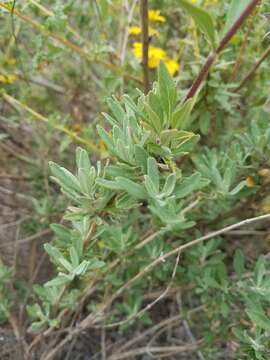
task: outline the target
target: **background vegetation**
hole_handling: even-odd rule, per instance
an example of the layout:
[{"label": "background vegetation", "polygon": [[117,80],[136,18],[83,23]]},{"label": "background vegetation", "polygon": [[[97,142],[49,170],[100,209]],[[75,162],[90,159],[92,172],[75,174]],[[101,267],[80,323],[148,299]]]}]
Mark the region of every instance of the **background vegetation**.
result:
[{"label": "background vegetation", "polygon": [[269,59],[270,47],[269,2],[256,0],[217,1],[213,0],[148,0],[51,1],[26,0],[22,1],[0,1],[0,233],[0,359],[149,359],[153,357],[173,359],[270,359],[270,315],[269,240],[270,184]]}]

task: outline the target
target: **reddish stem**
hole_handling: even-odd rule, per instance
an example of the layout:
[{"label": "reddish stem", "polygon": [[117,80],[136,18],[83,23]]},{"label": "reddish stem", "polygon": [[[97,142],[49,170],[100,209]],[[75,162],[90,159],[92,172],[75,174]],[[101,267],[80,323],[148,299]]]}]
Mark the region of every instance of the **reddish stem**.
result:
[{"label": "reddish stem", "polygon": [[209,71],[211,66],[220,53],[226,46],[237,31],[242,25],[245,20],[252,12],[256,6],[261,0],[251,0],[249,4],[237,19],[231,27],[225,34],[221,40],[217,48],[214,52],[209,55],[205,63],[197,77],[193,83],[187,95],[186,96],[185,101],[194,96],[198,89],[201,84],[206,77]]}]

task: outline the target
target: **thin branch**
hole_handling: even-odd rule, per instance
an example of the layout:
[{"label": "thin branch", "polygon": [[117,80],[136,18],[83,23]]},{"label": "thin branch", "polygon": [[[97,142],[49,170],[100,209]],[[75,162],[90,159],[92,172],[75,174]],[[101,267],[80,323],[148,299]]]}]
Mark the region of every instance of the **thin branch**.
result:
[{"label": "thin branch", "polygon": [[[127,26],[126,26],[121,49],[120,58],[120,63],[122,67],[124,64],[126,53],[127,46],[129,33],[129,27],[131,23],[133,18],[133,14],[138,0],[133,0],[133,2],[130,8],[127,9],[128,12],[127,17]],[[127,4],[128,6],[128,1]]]},{"label": "thin branch", "polygon": [[146,273],[150,272],[153,268],[162,263],[168,258],[174,255],[178,254],[179,250],[181,253],[185,250],[200,243],[218,236],[240,227],[255,223],[259,221],[266,220],[270,220],[270,214],[268,214],[244,220],[235,224],[230,225],[226,227],[203,236],[196,239],[180,246],[176,248],[161,256],[148,265],[141,271],[127,282],[112,295],[104,304],[100,306],[99,311],[93,317],[93,314],[89,314],[81,323],[78,327],[84,329],[88,327],[91,323],[95,322],[96,318],[109,306],[125,291],[131,287],[138,280],[145,276]]},{"label": "thin branch", "polygon": [[196,342],[198,343],[194,343],[181,346],[173,346],[151,347],[147,347],[149,346],[139,348],[132,350],[119,354],[114,355],[108,359],[113,360],[129,359],[135,356],[146,354],[150,355],[152,358],[152,354],[156,354],[156,356],[164,356],[164,353],[170,353],[170,357],[171,356],[178,353],[190,351],[192,352],[197,350],[199,345],[201,344],[201,341]]},{"label": "thin branch", "polygon": [[203,81],[206,77],[212,65],[218,56],[238,30],[242,25],[248,16],[249,16],[260,1],[261,0],[251,0],[249,4],[237,19],[228,31],[224,35],[215,51],[212,53],[210,53],[205,63],[197,77],[193,83],[191,87],[186,96],[185,101],[194,96]]},{"label": "thin branch", "polygon": [[[50,122],[48,118],[41,114],[36,111],[27,105],[23,103],[11,96],[6,93],[3,93],[2,96],[6,102],[7,101],[10,104],[14,106],[18,106],[24,110],[32,115],[34,119],[49,124]],[[72,139],[72,140],[85,145],[91,149],[94,152],[98,154],[99,152],[98,148],[96,147],[94,143],[86,140],[77,135],[74,131],[70,130],[62,125],[58,124],[52,124],[53,128],[54,128],[64,133]]]},{"label": "thin branch", "polygon": [[240,84],[234,89],[234,92],[238,92],[255,74],[256,71],[263,62],[268,56],[270,53],[270,45],[263,53],[259,59],[256,62],[245,77],[241,80]]},{"label": "thin branch", "polygon": [[149,80],[149,74],[148,61],[149,55],[148,57],[149,44],[148,23],[148,0],[141,0],[140,3],[141,18],[142,40],[142,59],[143,77],[144,91],[146,95],[149,91],[150,87]]},{"label": "thin branch", "polygon": [[253,25],[254,25],[254,19],[257,13],[257,11],[254,11],[248,22],[248,27],[245,34],[243,41],[234,65],[230,79],[230,82],[232,82],[235,80],[236,76],[241,64],[241,62],[245,53],[246,48],[248,43],[248,39]]}]

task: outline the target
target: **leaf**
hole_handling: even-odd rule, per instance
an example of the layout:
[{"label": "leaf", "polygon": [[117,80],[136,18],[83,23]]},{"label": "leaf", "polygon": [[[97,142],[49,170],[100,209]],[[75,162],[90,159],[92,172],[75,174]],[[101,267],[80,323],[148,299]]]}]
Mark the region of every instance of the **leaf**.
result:
[{"label": "leaf", "polygon": [[155,198],[158,194],[158,189],[153,182],[149,176],[150,175],[146,175],[144,176],[145,180],[145,187],[147,191],[150,196],[150,197]]},{"label": "leaf", "polygon": [[65,268],[65,270],[67,270],[70,274],[73,270],[73,267],[71,263],[63,257],[62,257],[57,261],[61,264],[59,265]]},{"label": "leaf", "polygon": [[232,176],[232,172],[230,167],[228,166],[225,171],[224,175],[223,182],[225,189],[226,192],[228,192],[231,184]]},{"label": "leaf", "polygon": [[112,139],[106,131],[101,126],[97,125],[97,130],[99,135],[106,145],[109,151],[113,154],[115,154],[114,149],[114,145]]},{"label": "leaf", "polygon": [[211,121],[211,117],[210,112],[206,111],[201,116],[199,122],[200,130],[203,135],[207,135],[208,133]]},{"label": "leaf", "polygon": [[105,262],[97,259],[92,259],[88,265],[88,270],[91,270],[98,269],[104,266],[105,264]]},{"label": "leaf", "polygon": [[200,188],[201,176],[202,175],[198,172],[197,172],[192,175],[184,180],[183,181],[183,182],[176,186],[174,193],[175,197],[178,199],[184,198],[186,196],[192,192]]},{"label": "leaf", "polygon": [[249,3],[251,1],[249,0],[232,0],[230,4],[229,10],[228,10],[225,24],[223,32],[224,35],[231,27],[245,9]]},{"label": "leaf", "polygon": [[60,273],[57,277],[49,281],[44,284],[46,287],[61,286],[67,283],[72,281],[73,279],[72,277],[62,273]]},{"label": "leaf", "polygon": [[266,272],[266,270],[265,263],[266,265],[265,257],[261,255],[258,260],[255,267],[255,271],[256,283],[259,288],[261,285]]},{"label": "leaf", "polygon": [[270,320],[266,315],[260,303],[258,302],[250,304],[246,311],[247,314],[251,320],[256,326],[257,327],[261,328],[267,331],[270,331]]},{"label": "leaf", "polygon": [[175,107],[176,101],[176,86],[174,81],[170,75],[166,66],[161,60],[158,69],[158,82],[160,99],[162,107],[166,114],[169,119]]},{"label": "leaf", "polygon": [[76,150],[76,162],[78,169],[84,169],[85,172],[89,172],[91,167],[91,166],[88,154],[86,150],[80,147],[77,147]]},{"label": "leaf", "polygon": [[155,187],[157,193],[159,190],[159,171],[158,166],[156,161],[153,157],[149,157],[147,161],[147,173]]},{"label": "leaf", "polygon": [[176,181],[176,176],[174,172],[167,177],[163,188],[162,193],[165,197],[167,197],[171,195],[175,187]]},{"label": "leaf", "polygon": [[116,203],[115,204],[117,208],[122,209],[129,209],[137,205],[137,201],[134,197],[129,195],[130,194],[124,193],[126,194],[123,194],[116,199]]},{"label": "leaf", "polygon": [[234,270],[236,274],[240,279],[242,275],[243,274],[245,269],[244,262],[244,257],[243,252],[239,249],[237,249],[234,256],[234,263],[233,261],[234,266]]},{"label": "leaf", "polygon": [[74,190],[78,192],[81,192],[80,184],[78,180],[73,174],[63,167],[61,167],[57,164],[53,162],[49,162],[49,165],[53,175],[55,175],[51,178],[60,185],[68,190]]},{"label": "leaf", "polygon": [[137,144],[134,146],[135,152],[135,157],[137,165],[142,167],[143,172],[146,173],[147,171],[147,161],[148,155],[146,151],[145,151],[143,147]]},{"label": "leaf", "polygon": [[188,125],[190,125],[189,122],[191,112],[197,100],[198,94],[197,92],[193,98],[189,99],[177,109],[176,110],[173,114],[171,123],[173,128],[175,128],[179,130],[183,130],[187,129]]},{"label": "leaf", "polygon": [[241,182],[236,186],[236,187],[229,192],[229,195],[233,196],[235,195],[243,189],[246,185],[246,181],[245,180]]},{"label": "leaf", "polygon": [[63,225],[54,223],[50,225],[50,227],[58,238],[65,241],[68,241],[70,237],[71,233],[71,231]]},{"label": "leaf", "polygon": [[89,263],[89,261],[83,260],[73,271],[74,275],[78,276],[83,275],[85,274],[88,269]]},{"label": "leaf", "polygon": [[206,36],[213,48],[215,48],[215,28],[214,23],[212,18],[208,12],[184,0],[180,0],[180,5],[183,9],[189,13],[189,14],[193,19],[195,23]]},{"label": "leaf", "polygon": [[148,122],[149,124],[156,133],[159,134],[162,129],[161,119],[159,117],[153,109],[151,108],[149,104],[145,102],[144,104],[145,110],[148,116]]},{"label": "leaf", "polygon": [[69,250],[71,262],[73,268],[77,267],[79,264],[79,257],[74,247],[72,246]]},{"label": "leaf", "polygon": [[126,114],[121,105],[119,101],[114,97],[112,98],[107,99],[108,106],[109,106],[114,116],[118,121],[118,124],[122,125],[123,123],[124,118]]},{"label": "leaf", "polygon": [[46,323],[47,322],[43,320],[41,321],[37,321],[32,323],[31,326],[31,331],[34,333],[38,333],[43,330],[44,330],[44,327]]},{"label": "leaf", "polygon": [[100,178],[99,178],[97,179],[96,180],[96,184],[97,184],[103,187],[113,190],[120,190],[119,184],[115,181],[108,180]]},{"label": "leaf", "polygon": [[143,199],[144,199],[148,196],[147,195],[143,187],[140,185],[136,183],[131,180],[121,177],[116,177],[116,183],[118,184],[119,188],[125,191],[136,198]]},{"label": "leaf", "polygon": [[60,265],[60,261],[58,261],[62,258],[64,258],[61,252],[55,247],[48,243],[44,245],[44,248],[45,250],[51,258],[51,260],[55,262],[58,265]]}]

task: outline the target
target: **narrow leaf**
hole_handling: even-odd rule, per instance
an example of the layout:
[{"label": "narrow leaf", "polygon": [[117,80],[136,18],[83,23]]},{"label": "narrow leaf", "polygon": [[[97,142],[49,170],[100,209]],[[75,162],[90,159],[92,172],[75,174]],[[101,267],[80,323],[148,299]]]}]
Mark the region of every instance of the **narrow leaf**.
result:
[{"label": "narrow leaf", "polygon": [[[180,5],[183,9],[189,13],[189,14],[193,19],[195,23],[198,27],[205,35],[214,49],[215,46],[215,28],[214,23],[212,18],[208,12],[194,5],[189,2],[184,0],[180,0]],[[239,1],[241,0],[237,0],[235,1]]]}]

